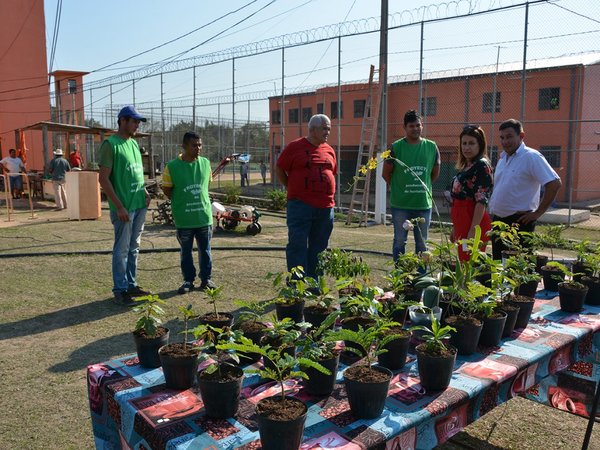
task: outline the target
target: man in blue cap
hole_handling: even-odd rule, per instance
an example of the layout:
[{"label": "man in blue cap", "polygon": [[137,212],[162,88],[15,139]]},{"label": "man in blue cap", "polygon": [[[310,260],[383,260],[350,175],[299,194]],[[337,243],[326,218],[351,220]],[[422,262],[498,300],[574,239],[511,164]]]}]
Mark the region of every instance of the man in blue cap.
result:
[{"label": "man in blue cap", "polygon": [[110,218],[114,228],[115,237],[112,260],[113,293],[116,300],[126,306],[134,306],[134,297],[151,294],[138,286],[136,281],[137,261],[146,212],[151,198],[145,188],[142,158],[137,142],[133,139],[140,123],[147,120],[137,112],[133,106],[126,106],[118,113],[118,132],[104,141],[100,148],[100,167],[99,180],[102,188],[107,196],[110,209]]}]

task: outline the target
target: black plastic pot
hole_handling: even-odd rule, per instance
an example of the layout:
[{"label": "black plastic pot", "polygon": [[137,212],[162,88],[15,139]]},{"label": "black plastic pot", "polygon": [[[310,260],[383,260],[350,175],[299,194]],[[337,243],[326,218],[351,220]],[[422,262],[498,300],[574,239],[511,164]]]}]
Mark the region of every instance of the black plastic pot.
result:
[{"label": "black plastic pot", "polygon": [[573,280],[580,283],[583,276],[589,276],[593,275],[593,270],[586,264],[580,261],[575,261],[572,266]]},{"label": "black plastic pot", "polygon": [[[344,372],[344,380],[350,408],[354,416],[360,419],[373,419],[381,416],[384,408],[392,376],[392,372],[386,368],[378,366],[371,366],[371,369],[384,373],[388,375],[387,380],[382,382],[368,383],[363,381],[355,380],[346,377],[346,372]],[[346,369],[351,370],[352,368]]]},{"label": "black plastic pot", "polygon": [[457,349],[453,347],[448,347],[451,353],[447,356],[436,356],[428,354],[420,344],[415,351],[417,358],[418,369],[421,386],[428,391],[439,391],[447,388],[451,380],[454,366],[456,359]]},{"label": "black plastic pot", "polygon": [[[264,450],[298,450],[302,441],[307,412],[307,408],[304,404],[304,413],[295,419],[290,421],[273,420],[257,412],[256,416],[262,448]],[[287,400],[303,403],[294,398],[285,396]],[[261,404],[264,400],[260,400],[257,406]]]},{"label": "black plastic pot", "polygon": [[405,364],[411,338],[411,334],[407,332],[407,335],[401,338],[393,340],[383,347],[388,351],[379,355],[378,356],[378,362],[380,366],[393,370],[397,370],[403,368]]},{"label": "black plastic pot", "polygon": [[538,288],[539,282],[535,280],[533,280],[519,286],[516,290],[516,294],[534,298]]},{"label": "black plastic pot", "polygon": [[323,310],[310,307],[305,307],[303,313],[304,317],[304,321],[310,323],[314,329],[318,329],[323,322],[334,310],[328,311],[323,311]]},{"label": "black plastic pot", "polygon": [[456,332],[452,334],[450,340],[451,344],[455,347],[460,355],[469,355],[474,353],[477,349],[477,347],[484,323],[478,319],[478,324],[464,321],[456,321],[459,316],[449,316],[446,320],[447,324],[455,328]]},{"label": "black plastic pot", "polygon": [[279,322],[285,318],[291,318],[295,323],[299,323],[303,321],[304,300],[296,302],[292,304],[275,303],[276,309],[276,315]]},{"label": "black plastic pot", "polygon": [[548,270],[546,265],[541,268],[544,286],[546,290],[554,292],[558,292],[558,284],[564,281],[566,275],[562,271],[558,270]]},{"label": "black plastic pot", "polygon": [[309,367],[303,368],[304,372],[308,375],[309,379],[303,381],[306,390],[313,395],[322,396],[329,395],[333,390],[335,385],[339,362],[339,354],[337,354],[333,357],[325,360],[316,361],[327,369],[332,373],[329,375],[325,374],[313,368]]},{"label": "black plastic pot", "polygon": [[483,327],[480,335],[479,342],[480,345],[488,347],[494,347],[498,345],[501,340],[505,324],[506,324],[507,316],[506,312],[502,311],[495,311],[501,313],[501,317],[489,317],[483,319]]},{"label": "black plastic pot", "polygon": [[541,275],[541,268],[545,265],[547,264],[549,258],[545,255],[536,255],[536,272]]},{"label": "black plastic pot", "polygon": [[229,313],[219,313],[219,319],[212,319],[210,318],[213,313],[208,313],[198,317],[200,324],[207,325],[211,326],[215,328],[231,327],[233,323],[233,315]]},{"label": "black plastic pot", "polygon": [[502,338],[511,336],[515,326],[518,316],[520,308],[518,305],[512,304],[513,305],[506,305],[511,307],[507,308],[503,306],[501,310],[505,312],[507,316],[503,330],[502,334]]},{"label": "black plastic pot", "polygon": [[519,307],[519,310],[515,324],[515,329],[518,329],[527,327],[533,308],[535,301],[533,298],[526,297],[522,296],[521,298],[526,298],[531,301],[523,301],[507,300],[506,303]]},{"label": "black plastic pot", "polygon": [[563,283],[559,283],[558,287],[559,291],[559,297],[560,307],[562,311],[571,312],[580,312],[583,308],[585,298],[588,292],[588,287],[584,285],[584,288],[581,289],[567,282]]},{"label": "black plastic pot", "polygon": [[244,372],[240,367],[230,367],[226,370],[236,376],[236,379],[226,381],[204,378],[203,373],[198,374],[198,384],[205,409],[206,415],[210,417],[223,419],[235,416],[239,405],[240,395]]},{"label": "black plastic pot", "polygon": [[585,304],[596,305],[600,305],[600,278],[596,277],[582,277],[582,283],[588,287],[588,292],[585,299]]},{"label": "black plastic pot", "polygon": [[161,336],[153,338],[146,338],[139,335],[134,332],[133,335],[136,347],[137,354],[141,365],[148,368],[155,368],[160,367],[161,364],[158,352],[160,348],[168,344],[169,338],[169,330],[165,328],[166,333]]},{"label": "black plastic pot", "polygon": [[[243,353],[239,352],[241,364],[251,364],[256,362],[260,360],[261,356],[259,353]],[[244,331],[244,336],[251,340],[254,344],[260,345],[260,341],[264,335],[264,331],[266,328],[262,330],[250,332]]]},{"label": "black plastic pot", "polygon": [[[343,329],[348,329],[354,331],[358,331],[359,326],[365,329],[370,327],[375,324],[375,320],[371,318],[365,317],[349,317],[342,320],[341,325]],[[359,348],[357,344],[349,341],[344,341],[345,347]]]},{"label": "black plastic pot", "polygon": [[391,315],[391,319],[395,322],[396,322],[402,325],[405,323],[407,316],[408,312],[408,308],[399,308],[395,310],[394,310]]},{"label": "black plastic pot", "polygon": [[182,344],[169,344],[159,349],[159,355],[167,388],[182,390],[188,389],[196,384],[197,373],[199,364],[198,357],[196,352],[190,354],[186,356],[172,356],[165,351],[171,346]]}]

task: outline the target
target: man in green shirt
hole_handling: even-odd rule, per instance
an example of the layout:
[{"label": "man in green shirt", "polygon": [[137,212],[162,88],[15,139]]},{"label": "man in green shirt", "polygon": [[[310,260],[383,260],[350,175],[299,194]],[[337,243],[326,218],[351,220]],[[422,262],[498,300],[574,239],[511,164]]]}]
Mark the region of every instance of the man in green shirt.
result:
[{"label": "man in green shirt", "polygon": [[143,168],[141,155],[137,142],[133,139],[141,121],[147,121],[131,106],[126,106],[118,113],[118,132],[104,141],[100,148],[100,164],[99,182],[108,198],[111,221],[113,225],[115,237],[112,260],[113,292],[116,300],[127,306],[134,305],[133,297],[147,295],[151,293],[139,287],[136,281],[137,261],[146,212],[151,198],[145,189]]},{"label": "man in green shirt", "polygon": [[390,203],[394,228],[393,257],[396,262],[400,254],[404,254],[409,229],[413,228],[412,219],[419,219],[418,226],[414,227],[414,234],[416,253],[420,253],[426,250],[426,241],[428,237],[428,230],[431,217],[432,199],[432,182],[438,178],[441,166],[439,151],[435,142],[421,137],[422,129],[422,117],[414,110],[409,110],[404,117],[404,128],[406,136],[392,144],[391,157],[384,165],[382,176],[391,189]]},{"label": "man in green shirt", "polygon": [[173,218],[177,229],[177,238],[181,246],[180,259],[180,265],[184,281],[178,290],[178,294],[185,294],[195,289],[194,282],[196,275],[192,252],[195,240],[197,244],[200,269],[198,275],[201,281],[199,289],[203,290],[217,287],[211,279],[212,267],[211,248],[210,243],[212,236],[212,209],[208,191],[209,184],[212,178],[209,159],[198,155],[203,145],[199,135],[194,132],[186,132],[182,142],[183,151],[181,155],[168,163],[163,173],[162,188],[166,196],[171,199],[171,206]]}]

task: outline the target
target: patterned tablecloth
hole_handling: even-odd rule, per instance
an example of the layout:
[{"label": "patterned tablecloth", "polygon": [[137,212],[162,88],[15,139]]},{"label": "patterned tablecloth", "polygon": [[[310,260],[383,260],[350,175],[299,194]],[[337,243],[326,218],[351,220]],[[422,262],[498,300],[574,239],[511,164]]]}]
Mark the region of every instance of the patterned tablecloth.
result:
[{"label": "patterned tablecloth", "polygon": [[[394,374],[383,416],[374,420],[358,420],[350,413],[341,375],[347,366],[340,366],[336,388],[330,397],[315,398],[308,395],[295,380],[287,385],[288,393],[306,402],[309,407],[302,449],[328,449],[345,450],[381,447],[385,444],[388,449],[430,449],[443,442],[493,408],[516,395],[521,395],[582,416],[588,416],[599,376],[600,322],[600,307],[587,306],[580,314],[562,313],[554,293],[539,291],[531,320],[526,329],[516,331],[498,347],[479,349],[480,353],[458,359],[449,389],[429,394],[420,386],[415,358],[410,354],[406,366]],[[174,391],[166,389],[161,369],[148,370],[141,367],[135,355],[88,366],[87,373],[89,398],[95,443],[98,449],[128,448],[139,449],[252,449],[261,448],[253,411],[257,400],[275,394],[272,382],[266,383],[256,375],[249,375],[245,378],[239,412],[236,418],[227,420],[210,419],[204,415],[202,402],[198,390]]]}]

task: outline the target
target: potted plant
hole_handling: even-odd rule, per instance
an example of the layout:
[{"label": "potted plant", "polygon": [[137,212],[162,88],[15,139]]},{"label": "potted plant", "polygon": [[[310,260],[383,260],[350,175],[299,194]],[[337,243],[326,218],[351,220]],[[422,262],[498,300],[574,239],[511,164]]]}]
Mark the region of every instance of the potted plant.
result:
[{"label": "potted plant", "polygon": [[479,344],[486,347],[495,347],[500,343],[507,319],[507,313],[501,309],[498,308],[498,304],[494,298],[489,298],[482,301],[479,308],[483,323],[483,325],[479,339]]},{"label": "potted plant", "polygon": [[480,318],[482,303],[482,299],[489,294],[489,289],[476,281],[467,281],[464,286],[454,291],[453,306],[459,310],[459,314],[446,317],[446,323],[455,329],[456,333],[451,338],[451,342],[457,349],[459,354],[464,355],[469,355],[476,351],[483,326],[483,322]]},{"label": "potted plant", "polygon": [[307,391],[313,395],[322,396],[329,395],[333,391],[336,380],[340,353],[336,346],[336,342],[323,340],[324,334],[331,329],[339,315],[339,311],[333,311],[317,328],[311,327],[298,342],[298,352],[299,356],[315,361],[327,369],[331,373],[324,373],[314,368],[301,366],[301,369],[307,374],[308,378],[304,380],[304,385]]},{"label": "potted plant", "polygon": [[528,253],[533,255],[533,257],[535,264],[535,271],[541,275],[541,268],[548,262],[549,258],[547,255],[543,255],[539,253],[546,245],[546,240],[539,234],[532,232],[519,232],[519,234],[522,239],[524,243],[523,250],[527,250]]},{"label": "potted plant", "polygon": [[139,315],[135,325],[135,329],[133,335],[140,364],[144,367],[155,368],[160,366],[160,359],[158,355],[158,350],[163,346],[168,344],[169,336],[169,329],[161,326],[162,322],[161,317],[165,314],[162,305],[167,304],[156,295],[148,295],[133,299],[140,304],[133,308],[133,312]]},{"label": "potted plant", "polygon": [[[263,336],[268,326],[261,320],[261,316],[264,311],[265,303],[241,300],[236,300],[233,302],[243,310],[238,316],[233,326],[234,329],[241,330],[244,335],[256,344],[260,344],[260,341]],[[240,354],[244,362],[251,363],[257,362],[260,358],[260,354]]]},{"label": "potted plant", "polygon": [[592,263],[590,260],[593,256],[594,253],[589,240],[583,240],[573,245],[572,247],[577,253],[576,259],[572,266],[573,280],[580,283],[583,276],[589,276],[593,275]]},{"label": "potted plant", "polygon": [[[363,287],[359,293],[355,295],[342,297],[340,300],[341,309],[340,314],[342,328],[356,331],[361,327],[364,329],[374,326],[376,317],[379,316],[382,306],[377,298],[383,293],[380,288],[370,287]],[[349,353],[344,352],[343,356],[345,361],[351,363],[355,357],[355,352],[352,351]],[[346,348],[355,347],[352,341],[344,342]]]},{"label": "potted plant", "polygon": [[298,323],[303,322],[303,311],[305,303],[307,297],[311,297],[312,293],[308,290],[308,285],[304,277],[304,269],[299,266],[292,268],[289,272],[271,273],[267,274],[267,279],[273,278],[273,286],[278,292],[275,302],[277,319],[281,320],[287,317]]},{"label": "potted plant", "polygon": [[588,292],[586,296],[585,303],[592,305],[600,305],[600,244],[598,244],[593,253],[588,259],[588,263],[592,272],[592,274],[588,276],[583,276],[581,281],[588,287]]},{"label": "potted plant", "polygon": [[330,373],[327,369],[316,362],[304,357],[295,357],[284,351],[285,346],[275,347],[268,345],[257,345],[243,336],[240,339],[241,343],[229,343],[216,346],[224,350],[232,350],[247,353],[260,353],[264,361],[270,362],[262,368],[251,368],[246,370],[251,373],[257,373],[263,378],[275,381],[279,385],[280,394],[262,399],[256,404],[256,416],[262,448],[266,449],[289,450],[297,450],[301,444],[307,412],[307,406],[298,399],[285,395],[285,382],[292,378],[308,378],[307,374],[296,367],[311,367],[323,373]]},{"label": "potted plant", "polygon": [[412,327],[416,330],[425,332],[422,336],[424,342],[418,345],[415,349],[421,386],[428,391],[437,391],[446,389],[450,382],[456,358],[457,351],[455,347],[450,346],[445,343],[451,335],[456,330],[450,326],[441,327],[438,319],[432,316],[431,321],[431,328],[420,326]]},{"label": "potted plant", "polygon": [[564,265],[556,261],[549,261],[546,265],[542,267],[542,275],[543,279],[544,287],[547,291],[558,292],[558,285],[565,280],[566,275],[568,270]]},{"label": "potted plant", "polygon": [[559,300],[561,310],[568,312],[579,312],[583,309],[583,305],[589,288],[580,282],[575,281],[573,278],[573,273],[563,266],[566,276],[572,280],[568,281],[565,281],[558,284]]},{"label": "potted plant", "polygon": [[384,339],[388,336],[395,336],[382,347],[383,351],[377,355],[379,365],[394,371],[404,368],[412,334],[410,330],[403,329],[401,324],[393,320],[386,317],[378,319],[383,326],[381,328],[381,338]]},{"label": "potted plant", "polygon": [[217,302],[221,299],[223,286],[220,286],[215,288],[208,288],[204,291],[208,299],[208,303],[213,306],[213,311],[202,315],[198,317],[201,324],[209,325],[216,328],[230,327],[233,322],[233,315],[230,313],[225,313],[218,311]]},{"label": "potted plant", "polygon": [[[296,344],[302,335],[303,331],[310,327],[310,324],[303,322],[299,323],[295,323],[292,319],[288,317],[278,320],[274,317],[271,323],[271,327],[266,329],[263,337],[261,338],[260,345],[265,345],[280,349],[282,353],[287,353],[292,356],[296,356]],[[275,369],[269,366],[271,360],[267,359],[262,362],[268,368]]]},{"label": "potted plant", "polygon": [[351,252],[335,248],[326,250],[319,255],[318,271],[337,280],[347,280],[346,284],[340,285],[339,289],[340,297],[347,295],[354,295],[360,292],[362,285],[368,282],[370,273],[370,268],[368,264],[363,261],[361,257],[354,256]]},{"label": "potted plant", "polygon": [[316,280],[310,278],[308,279],[309,289],[312,288],[314,292],[319,292],[309,299],[304,309],[304,320],[312,325],[316,330],[329,315],[335,311],[336,298],[334,298],[325,278],[321,276]]},{"label": "potted plant", "polygon": [[400,337],[395,334],[389,334],[384,336],[384,332],[390,328],[390,324],[383,321],[379,321],[374,325],[368,328],[359,326],[357,330],[343,329],[329,332],[324,339],[330,341],[343,340],[354,344],[347,349],[360,357],[364,357],[362,364],[356,364],[346,369],[343,375],[350,408],[354,416],[361,419],[373,419],[379,417],[383,410],[393,372],[388,369],[380,366],[372,366],[373,358],[386,351],[384,347],[391,341]]},{"label": "potted plant", "polygon": [[507,301],[515,289],[516,285],[516,281],[509,277],[499,262],[491,260],[493,264],[497,264],[496,270],[492,270],[492,291],[498,293],[500,302],[497,305],[496,310],[506,312],[506,318],[502,332],[501,337],[507,337],[511,335],[515,327],[520,308],[518,305],[512,304]]},{"label": "potted plant", "polygon": [[419,273],[419,269],[423,267],[423,261],[419,256],[411,252],[407,252],[403,254],[400,254],[394,264],[394,268],[389,272],[385,278],[388,281],[390,289],[398,295],[403,293],[405,300],[419,302],[421,299],[421,289],[414,285],[424,276]]},{"label": "potted plant", "polygon": [[185,307],[179,307],[179,310],[182,315],[184,324],[184,330],[180,333],[184,335],[184,339],[182,343],[171,343],[164,346],[159,349],[159,356],[165,378],[166,386],[172,389],[178,389],[182,390],[187,389],[196,384],[196,377],[199,363],[198,358],[199,346],[188,344],[187,340],[189,329],[189,321],[196,316],[192,309],[192,304]]},{"label": "potted plant", "polygon": [[238,408],[242,383],[244,372],[239,366],[240,359],[236,353],[219,348],[220,345],[232,342],[240,342],[242,331],[216,328],[210,325],[198,325],[192,332],[197,340],[201,340],[199,362],[208,361],[209,363],[198,375],[198,385],[204,405],[206,416],[223,419],[235,416]]},{"label": "potted plant", "polygon": [[519,295],[527,296],[533,298],[537,290],[541,276],[536,272],[534,263],[532,260],[531,256],[525,253],[520,253],[510,257],[505,261],[505,270],[509,278],[515,282],[515,292]]}]

